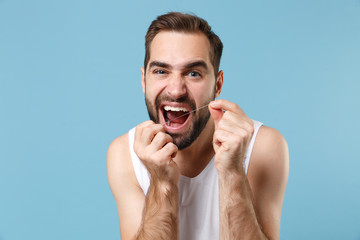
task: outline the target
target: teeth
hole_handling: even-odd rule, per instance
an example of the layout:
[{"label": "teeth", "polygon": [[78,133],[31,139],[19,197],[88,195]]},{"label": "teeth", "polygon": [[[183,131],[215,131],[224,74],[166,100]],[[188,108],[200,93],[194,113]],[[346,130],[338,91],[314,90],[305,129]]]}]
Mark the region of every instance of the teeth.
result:
[{"label": "teeth", "polygon": [[179,107],[165,106],[164,109],[166,111],[174,111],[178,112],[180,111],[187,112],[189,111],[185,108],[181,107]]}]

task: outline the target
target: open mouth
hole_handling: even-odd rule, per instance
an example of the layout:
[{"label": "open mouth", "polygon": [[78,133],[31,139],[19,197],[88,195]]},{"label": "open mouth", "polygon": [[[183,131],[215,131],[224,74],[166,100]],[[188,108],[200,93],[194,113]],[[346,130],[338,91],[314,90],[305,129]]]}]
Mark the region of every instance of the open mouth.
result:
[{"label": "open mouth", "polygon": [[186,107],[174,106],[164,105],[162,108],[162,113],[164,122],[166,127],[171,129],[172,130],[179,130],[183,127],[185,126],[188,121],[190,113],[189,109],[185,108]]}]

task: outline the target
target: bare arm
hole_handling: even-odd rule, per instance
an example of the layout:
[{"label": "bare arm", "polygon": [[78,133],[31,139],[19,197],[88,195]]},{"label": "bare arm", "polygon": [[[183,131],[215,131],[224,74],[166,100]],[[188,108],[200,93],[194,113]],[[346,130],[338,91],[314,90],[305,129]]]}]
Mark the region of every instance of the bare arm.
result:
[{"label": "bare arm", "polygon": [[258,132],[252,154],[247,176],[251,189],[253,197],[253,205],[257,214],[258,221],[263,231],[267,235],[269,239],[279,239],[280,221],[283,202],[285,192],[289,173],[289,156],[287,143],[282,135],[276,130],[270,127],[262,126]]},{"label": "bare arm", "polygon": [[147,198],[146,197],[145,207],[143,215],[143,221],[138,233],[135,239],[147,239],[158,239],[163,240],[168,239],[172,239],[176,240],[178,237],[178,193],[177,186],[171,183],[165,182],[159,182],[158,179],[152,178]]},{"label": "bare arm", "polygon": [[127,134],[115,140],[109,147],[107,160],[108,164],[108,177],[110,186],[117,204],[120,224],[121,235],[121,239],[177,239],[177,193],[177,182],[179,177],[179,173],[175,162],[171,161],[171,157],[176,155],[177,148],[172,143],[171,137],[163,132],[161,125],[157,125],[152,122],[148,121],[138,125],[135,136],[134,149],[147,168],[151,175],[150,187],[147,196],[144,195],[138,183],[132,166],[127,137]]},{"label": "bare arm", "polygon": [[219,197],[220,211],[220,239],[267,239],[261,228],[260,224],[258,222],[256,214],[251,197],[251,191],[246,177],[234,173],[229,175],[223,174],[219,175],[219,191],[220,199]]},{"label": "bare arm", "polygon": [[[288,158],[286,142],[276,130],[265,127],[260,128],[254,148],[250,167],[249,168],[249,180],[242,167],[245,153],[254,130],[251,122],[238,106],[225,100],[220,100],[211,111],[215,122],[214,146],[216,153],[215,163],[219,174],[220,214],[220,239],[278,239],[281,210],[282,202],[286,185],[288,170]],[[225,113],[220,109],[226,109]]]}]

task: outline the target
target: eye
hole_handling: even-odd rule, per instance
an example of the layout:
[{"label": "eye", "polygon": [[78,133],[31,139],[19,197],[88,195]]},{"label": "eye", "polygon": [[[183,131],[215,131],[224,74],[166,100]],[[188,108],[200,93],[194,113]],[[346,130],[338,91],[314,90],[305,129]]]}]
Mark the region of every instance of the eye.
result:
[{"label": "eye", "polygon": [[195,71],[192,71],[188,73],[188,76],[193,77],[200,77],[201,76],[200,73],[199,73]]},{"label": "eye", "polygon": [[153,74],[157,74],[161,75],[166,74],[166,71],[165,71],[161,69],[156,69],[153,71],[155,73]]}]

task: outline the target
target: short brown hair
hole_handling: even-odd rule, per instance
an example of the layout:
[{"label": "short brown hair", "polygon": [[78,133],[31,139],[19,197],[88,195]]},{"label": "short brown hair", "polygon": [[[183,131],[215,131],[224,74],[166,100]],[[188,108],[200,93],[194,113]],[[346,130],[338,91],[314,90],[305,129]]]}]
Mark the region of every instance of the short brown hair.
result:
[{"label": "short brown hair", "polygon": [[146,71],[148,62],[150,58],[150,47],[151,43],[157,34],[162,31],[177,31],[181,32],[188,33],[202,32],[208,39],[210,43],[211,48],[210,55],[210,59],[214,69],[215,75],[216,77],[219,70],[220,60],[222,53],[223,45],[220,39],[211,29],[208,23],[203,19],[194,15],[189,14],[185,14],[178,12],[171,12],[159,16],[153,21],[149,27],[145,37],[145,52],[144,67]]}]

